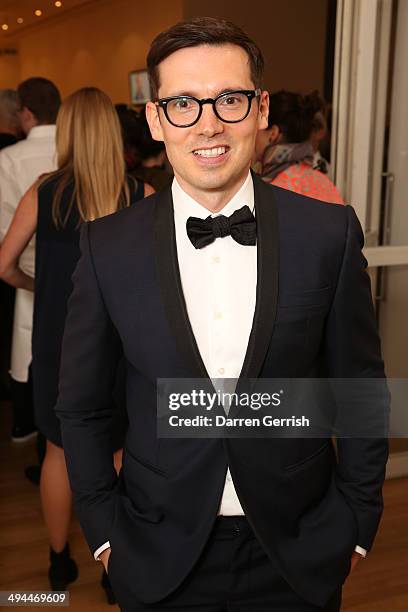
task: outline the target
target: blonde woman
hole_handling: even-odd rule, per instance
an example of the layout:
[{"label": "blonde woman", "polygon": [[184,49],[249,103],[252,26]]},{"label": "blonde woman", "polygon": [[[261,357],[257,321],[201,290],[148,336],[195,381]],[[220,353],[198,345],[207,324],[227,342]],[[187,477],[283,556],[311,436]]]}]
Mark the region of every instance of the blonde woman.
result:
[{"label": "blonde woman", "polygon": [[[151,187],[126,176],[121,131],[115,110],[108,96],[96,88],[83,88],[65,99],[58,116],[56,138],[59,170],[42,177],[22,198],[0,251],[0,276],[11,285],[35,292],[32,347],[33,359],[32,365],[36,424],[47,440],[47,449],[41,473],[40,487],[43,512],[50,539],[50,560],[49,577],[51,589],[64,591],[68,583],[75,580],[78,573],[76,563],[70,558],[68,540],[72,500],[63,451],[59,422],[54,411],[57,396],[61,347],[68,299],[72,289],[71,278],[80,254],[79,245],[79,230],[82,222],[113,213],[119,208],[128,206],[154,191]],[[36,272],[34,280],[18,267],[19,257],[35,232],[36,234]],[[112,424],[112,450],[116,451],[123,446],[124,431],[126,427],[124,406],[119,406],[115,413],[118,417]],[[114,598],[105,574],[101,582],[111,603]],[[116,468],[120,463],[120,453],[116,453]]]}]

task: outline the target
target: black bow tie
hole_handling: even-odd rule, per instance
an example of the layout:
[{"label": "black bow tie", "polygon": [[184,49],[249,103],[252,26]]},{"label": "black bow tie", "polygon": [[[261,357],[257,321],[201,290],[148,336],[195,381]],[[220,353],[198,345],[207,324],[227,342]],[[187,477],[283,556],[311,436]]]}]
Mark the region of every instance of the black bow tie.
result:
[{"label": "black bow tie", "polygon": [[223,237],[230,235],[238,243],[244,245],[256,245],[256,219],[247,205],[234,212],[229,218],[223,215],[215,217],[210,216],[205,219],[201,219],[196,217],[188,217],[186,224],[187,234],[194,247],[200,249],[212,243],[216,238]]}]

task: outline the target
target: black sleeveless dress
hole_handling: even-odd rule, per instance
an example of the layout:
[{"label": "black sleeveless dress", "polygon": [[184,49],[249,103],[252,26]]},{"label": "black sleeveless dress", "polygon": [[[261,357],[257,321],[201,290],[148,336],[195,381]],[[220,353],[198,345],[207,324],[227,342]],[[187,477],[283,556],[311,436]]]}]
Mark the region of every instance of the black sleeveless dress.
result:
[{"label": "black sleeveless dress", "polygon": [[[56,445],[62,447],[60,425],[54,409],[58,393],[58,384],[61,350],[68,300],[73,287],[71,279],[80,255],[79,241],[80,231],[80,219],[77,207],[74,202],[64,227],[56,227],[52,217],[52,201],[60,177],[54,176],[43,183],[38,189],[38,213],[36,235],[36,260],[33,327],[32,342],[32,371],[35,418],[38,429],[45,437]],[[122,363],[118,369],[116,387],[111,398],[114,405],[112,425],[112,439],[113,451],[122,447],[127,426],[124,385],[125,381],[124,368]],[[129,176],[128,181],[132,206],[144,196],[144,184]],[[73,183],[64,190],[61,201],[61,219],[65,218],[73,192]]]}]

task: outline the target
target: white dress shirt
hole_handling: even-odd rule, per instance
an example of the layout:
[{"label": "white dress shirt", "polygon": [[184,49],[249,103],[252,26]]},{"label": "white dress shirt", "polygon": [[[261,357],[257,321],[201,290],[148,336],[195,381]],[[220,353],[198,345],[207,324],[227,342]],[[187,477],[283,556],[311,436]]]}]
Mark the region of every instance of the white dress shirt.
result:
[{"label": "white dress shirt", "polygon": [[[26,139],[3,149],[0,153],[0,243],[4,238],[10,225],[19,202],[28,189],[38,178],[41,174],[56,170],[55,125],[34,126],[30,131]],[[33,293],[19,288],[16,293],[14,316],[11,363],[11,368],[10,372],[13,379],[19,382],[28,382],[28,368],[31,362],[31,342],[33,307]],[[35,267],[35,237],[33,237],[20,257],[19,266],[29,276],[34,277]]]},{"label": "white dress shirt", "polygon": [[[219,213],[213,214],[184,192],[175,178],[172,187],[177,251],[181,282],[189,318],[199,351],[207,371],[217,388],[216,378],[238,379],[243,365],[253,321],[256,297],[257,269],[257,246],[245,246],[238,243],[230,236],[219,239],[201,249],[196,249],[189,240],[186,230],[186,224],[188,217],[192,216],[204,219],[211,215],[215,217],[221,214],[230,216],[245,204],[254,211],[254,195],[252,178],[250,173],[241,188]],[[244,514],[228,469],[219,511],[223,515],[237,515]]]},{"label": "white dress shirt", "polygon": [[[186,230],[186,220],[191,216],[205,219],[210,215],[215,217],[220,214],[228,216],[246,204],[254,212],[254,193],[252,177],[250,172],[243,185],[220,212],[213,214],[183,191],[175,178],[172,187],[177,253],[182,286],[188,315],[200,354],[209,375],[217,387],[217,379],[223,378],[238,379],[243,365],[253,321],[256,298],[257,272],[257,246],[245,246],[238,243],[230,236],[221,238],[201,249],[195,249],[188,237]],[[240,515],[244,514],[228,469],[218,515]],[[108,541],[95,552],[95,558],[110,545]]]}]

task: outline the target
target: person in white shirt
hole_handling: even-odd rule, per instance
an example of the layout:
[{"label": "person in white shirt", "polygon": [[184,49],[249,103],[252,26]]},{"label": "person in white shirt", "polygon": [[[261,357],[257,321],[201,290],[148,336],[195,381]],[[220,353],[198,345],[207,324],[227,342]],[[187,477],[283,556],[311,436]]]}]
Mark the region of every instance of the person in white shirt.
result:
[{"label": "person in white shirt", "polygon": [[[60,94],[56,86],[49,80],[41,77],[32,77],[19,84],[17,91],[20,106],[19,111],[22,130],[27,135],[25,139],[11,146],[4,148],[0,153],[0,243],[4,238],[10,225],[19,202],[22,197],[39,176],[56,168],[55,127],[56,118],[61,102]],[[16,290],[11,357],[11,383],[13,414],[12,439],[16,441],[24,441],[36,432],[33,413],[32,392],[29,377],[29,368],[31,361],[31,342],[33,307],[33,280],[23,288]],[[32,280],[35,272],[35,237],[27,246],[20,259],[20,266]]]},{"label": "person in white shirt", "polygon": [[[8,399],[10,396],[10,380],[9,375],[13,316],[15,292],[13,288],[0,280],[0,336],[1,340],[0,347],[0,399]],[[11,145],[16,143],[21,133],[21,128],[19,114],[19,105],[17,91],[10,89],[0,89],[0,150]]]},{"label": "person in white shirt", "polygon": [[[195,379],[200,389],[253,379],[384,376],[369,284],[361,251],[361,229],[352,207],[329,205],[265,183],[249,172],[258,130],[267,127],[268,93],[262,87],[263,57],[258,47],[239,27],[222,19],[198,17],[174,25],[153,40],[147,59],[153,98],[145,110],[153,138],[164,141],[175,178],[172,187],[139,202],[136,206],[82,226],[81,257],[75,272],[66,322],[56,412],[60,419],[63,443],[77,513],[92,554],[105,565],[122,612],[157,610],[217,612],[339,612],[343,581],[373,543],[382,509],[381,492],[388,446],[386,439],[338,439],[338,464],[331,438],[295,438],[213,437],[204,434],[159,436],[158,404],[159,379]],[[120,476],[116,476],[110,452],[111,413],[108,402],[119,358],[126,362],[128,427]]]}]

